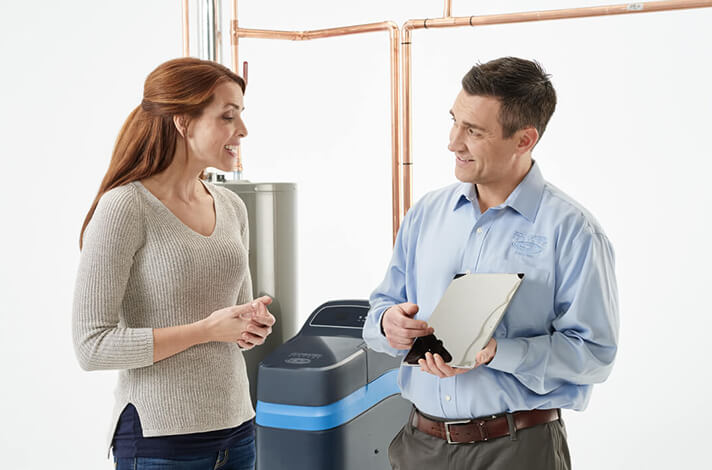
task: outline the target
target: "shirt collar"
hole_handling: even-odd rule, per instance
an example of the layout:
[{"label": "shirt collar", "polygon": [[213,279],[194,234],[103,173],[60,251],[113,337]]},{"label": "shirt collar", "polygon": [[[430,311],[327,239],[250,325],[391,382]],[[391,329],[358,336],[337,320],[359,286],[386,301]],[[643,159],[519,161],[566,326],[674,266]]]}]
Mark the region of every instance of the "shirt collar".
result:
[{"label": "shirt collar", "polygon": [[[545,184],[544,180],[538,165],[534,162],[529,172],[516,188],[512,192],[502,206],[508,206],[515,210],[531,222],[535,220],[540,204]],[[457,209],[466,203],[477,203],[477,197],[474,184],[470,183],[461,183],[456,190],[454,196],[453,210]]]},{"label": "shirt collar", "polygon": [[458,185],[454,194],[453,210],[455,210],[467,203],[476,203],[476,193],[474,184],[468,183],[463,182]]},{"label": "shirt collar", "polygon": [[534,222],[539,209],[545,185],[545,181],[537,164],[534,162],[528,174],[509,196],[504,203],[517,211],[531,222]]}]

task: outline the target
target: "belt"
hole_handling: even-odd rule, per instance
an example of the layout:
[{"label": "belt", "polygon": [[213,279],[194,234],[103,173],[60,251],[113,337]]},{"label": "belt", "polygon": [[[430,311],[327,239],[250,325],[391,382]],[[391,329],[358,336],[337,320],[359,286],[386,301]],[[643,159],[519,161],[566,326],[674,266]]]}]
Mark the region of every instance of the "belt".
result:
[{"label": "belt", "polygon": [[[506,415],[496,416],[485,418],[477,418],[469,420],[447,421],[436,421],[425,416],[416,409],[413,425],[419,430],[435,437],[445,440],[450,444],[463,443],[471,443],[489,440],[510,435],[509,423]],[[538,425],[556,421],[560,418],[560,409],[550,409],[538,410],[520,411],[511,414],[514,428],[520,430]]]}]

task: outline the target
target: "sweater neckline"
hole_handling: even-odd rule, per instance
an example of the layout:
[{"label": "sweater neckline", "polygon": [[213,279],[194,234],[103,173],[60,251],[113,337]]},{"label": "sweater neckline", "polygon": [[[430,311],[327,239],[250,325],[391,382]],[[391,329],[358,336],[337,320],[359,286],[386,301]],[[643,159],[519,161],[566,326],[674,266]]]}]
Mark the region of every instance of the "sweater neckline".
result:
[{"label": "sweater neckline", "polygon": [[180,226],[185,231],[197,237],[208,239],[214,238],[220,226],[221,218],[216,195],[210,187],[206,183],[201,180],[199,180],[203,186],[211,196],[213,201],[213,207],[215,214],[215,225],[211,234],[209,235],[204,235],[196,231],[185,223],[177,216],[159,199],[147,188],[142,183],[140,180],[135,180],[135,184],[159,210],[165,214],[167,219],[172,220],[174,224]]}]

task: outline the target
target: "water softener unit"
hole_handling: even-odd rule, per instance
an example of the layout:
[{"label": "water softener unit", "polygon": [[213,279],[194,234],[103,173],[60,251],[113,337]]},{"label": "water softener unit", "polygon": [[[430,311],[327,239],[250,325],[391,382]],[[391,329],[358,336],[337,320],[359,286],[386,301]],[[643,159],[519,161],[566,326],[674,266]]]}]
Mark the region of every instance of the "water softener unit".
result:
[{"label": "water softener unit", "polygon": [[239,195],[247,207],[249,223],[249,260],[254,296],[268,295],[274,299],[269,308],[278,321],[265,344],[244,353],[250,385],[250,394],[257,411],[257,470],[307,469],[312,470],[390,470],[387,455],[388,445],[407,419],[411,409],[410,403],[400,397],[396,379],[400,360],[368,349],[362,339],[362,328],[370,305],[364,300],[327,302],[312,313],[298,334],[296,264],[296,183],[254,183],[246,180],[217,182]]},{"label": "water softener unit", "polygon": [[406,421],[411,409],[410,403],[402,398],[397,384],[397,374],[401,359],[369,350],[362,338],[362,329],[370,305],[364,300],[329,301],[315,310],[297,335],[279,347],[262,361],[258,369],[256,432],[257,466],[258,470],[364,470],[390,469],[387,453],[388,445]]}]

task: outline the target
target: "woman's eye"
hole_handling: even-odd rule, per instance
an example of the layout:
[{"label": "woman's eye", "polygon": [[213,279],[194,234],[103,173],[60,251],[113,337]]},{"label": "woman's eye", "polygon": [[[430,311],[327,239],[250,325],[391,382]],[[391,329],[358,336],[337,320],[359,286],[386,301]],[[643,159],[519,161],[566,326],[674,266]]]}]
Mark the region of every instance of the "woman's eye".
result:
[{"label": "woman's eye", "polygon": [[223,119],[227,121],[230,121],[234,119],[232,116],[223,116]]}]

